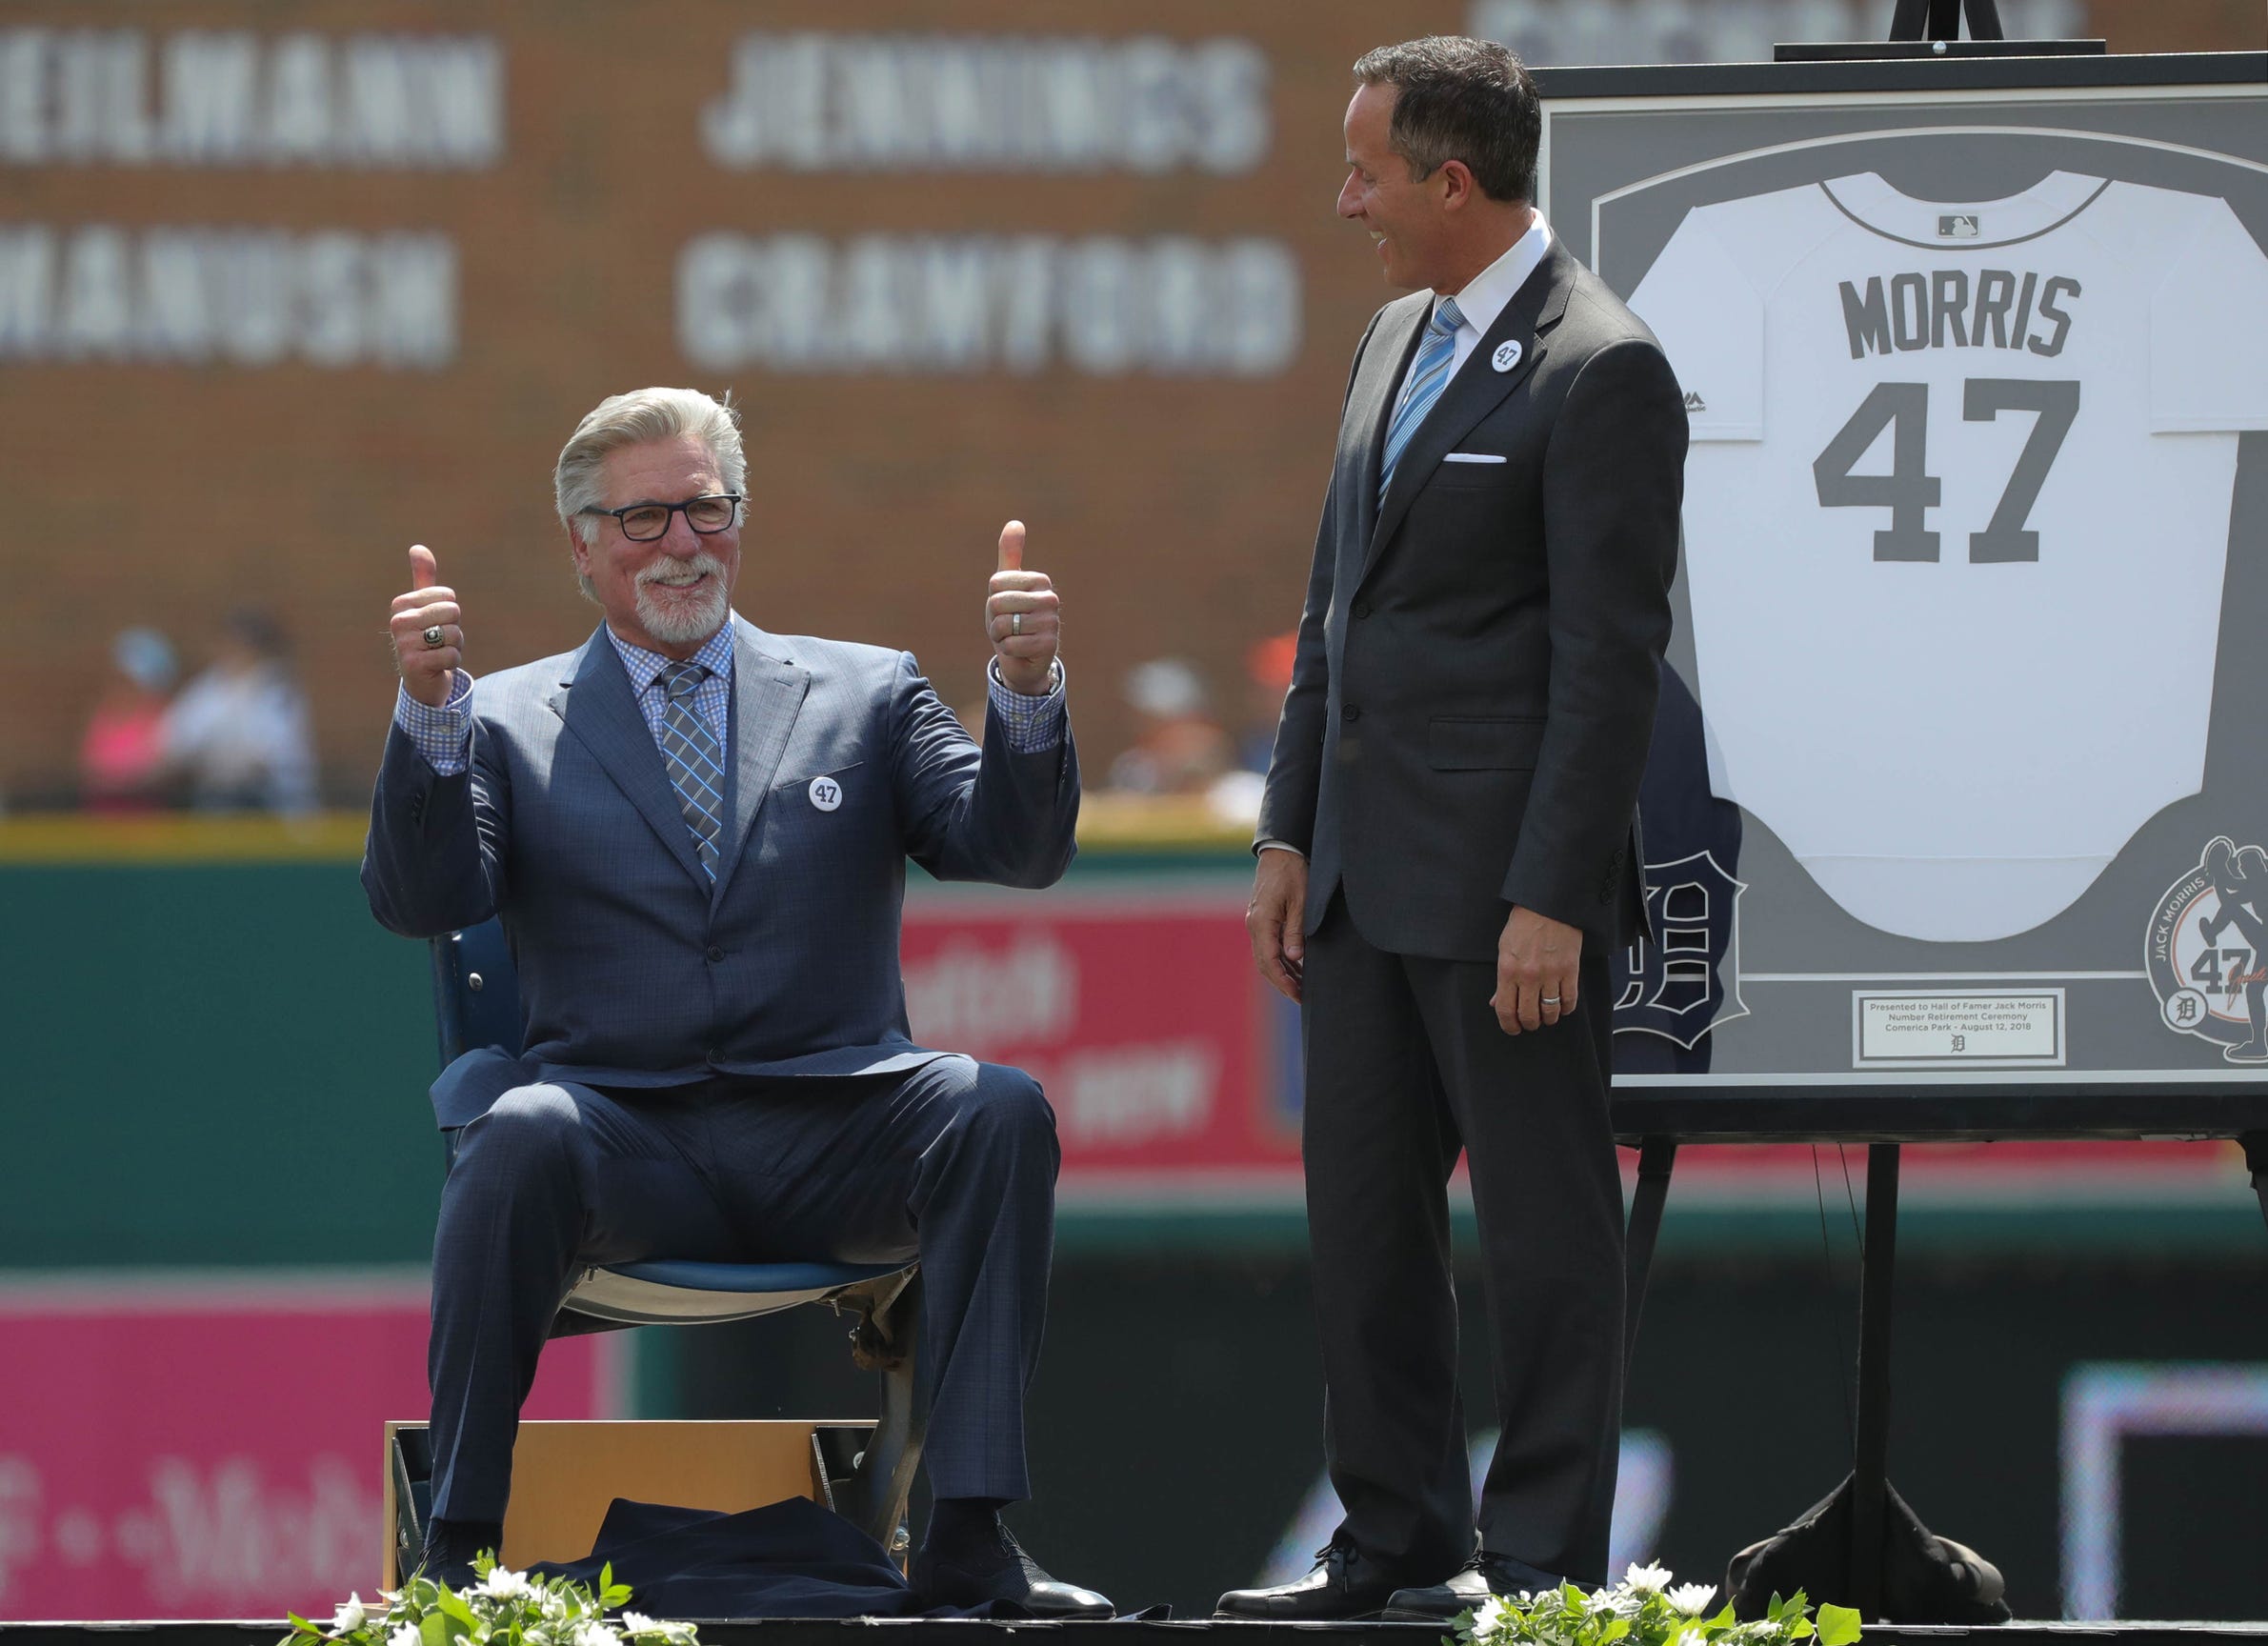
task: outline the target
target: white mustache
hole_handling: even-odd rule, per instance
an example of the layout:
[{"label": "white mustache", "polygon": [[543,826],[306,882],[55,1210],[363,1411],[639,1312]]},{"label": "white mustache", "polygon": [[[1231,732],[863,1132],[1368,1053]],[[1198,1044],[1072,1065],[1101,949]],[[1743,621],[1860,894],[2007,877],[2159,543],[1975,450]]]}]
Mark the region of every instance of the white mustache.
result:
[{"label": "white mustache", "polygon": [[682,587],[698,580],[703,573],[722,578],[724,569],[720,561],[703,552],[688,561],[668,561],[648,567],[636,575],[636,584],[641,588],[655,584]]}]

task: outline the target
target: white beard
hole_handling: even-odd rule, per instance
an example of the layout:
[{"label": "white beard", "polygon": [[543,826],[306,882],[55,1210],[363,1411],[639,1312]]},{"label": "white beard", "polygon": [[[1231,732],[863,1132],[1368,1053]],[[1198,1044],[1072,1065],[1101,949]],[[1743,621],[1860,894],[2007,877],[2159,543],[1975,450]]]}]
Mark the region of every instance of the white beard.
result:
[{"label": "white beard", "polygon": [[[638,578],[634,605],[640,625],[652,637],[668,645],[690,645],[705,640],[722,627],[730,613],[723,564],[704,552],[686,562],[672,561],[648,568]],[[680,577],[689,572],[709,573],[696,589],[672,589],[655,586],[663,577]]]}]

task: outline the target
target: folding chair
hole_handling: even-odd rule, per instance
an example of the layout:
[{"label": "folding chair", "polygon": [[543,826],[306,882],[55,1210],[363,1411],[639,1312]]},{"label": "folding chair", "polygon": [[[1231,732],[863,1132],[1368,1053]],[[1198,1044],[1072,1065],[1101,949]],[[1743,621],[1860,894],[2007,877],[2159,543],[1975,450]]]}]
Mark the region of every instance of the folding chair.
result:
[{"label": "folding chair", "polygon": [[[815,1261],[735,1265],[664,1258],[612,1266],[588,1265],[575,1277],[549,1334],[553,1337],[642,1325],[691,1325],[741,1320],[816,1301],[860,1317],[853,1335],[853,1361],[861,1369],[884,1372],[882,1409],[873,1434],[845,1477],[831,1482],[834,1508],[894,1554],[903,1555],[906,1504],[922,1449],[926,1417],[913,1401],[920,1283],[916,1266]],[[434,1008],[442,1067],[469,1049],[494,1046],[516,1054],[524,1044],[524,1018],[511,950],[499,922],[494,919],[432,942]]]}]

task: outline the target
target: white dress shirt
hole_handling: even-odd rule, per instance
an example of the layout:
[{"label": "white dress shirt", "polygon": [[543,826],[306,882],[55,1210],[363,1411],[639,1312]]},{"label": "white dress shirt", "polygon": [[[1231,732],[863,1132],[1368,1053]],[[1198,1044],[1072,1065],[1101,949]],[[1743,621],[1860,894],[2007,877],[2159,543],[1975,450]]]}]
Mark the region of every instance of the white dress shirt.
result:
[{"label": "white dress shirt", "polygon": [[[1553,239],[1541,213],[1535,213],[1529,230],[1495,260],[1453,295],[1463,319],[1453,336],[1452,382],[1521,286],[1539,266]],[[1395,401],[1397,411],[1409,389],[1409,370],[1407,366]],[[1435,311],[1437,314],[1440,293],[1436,294]]]}]

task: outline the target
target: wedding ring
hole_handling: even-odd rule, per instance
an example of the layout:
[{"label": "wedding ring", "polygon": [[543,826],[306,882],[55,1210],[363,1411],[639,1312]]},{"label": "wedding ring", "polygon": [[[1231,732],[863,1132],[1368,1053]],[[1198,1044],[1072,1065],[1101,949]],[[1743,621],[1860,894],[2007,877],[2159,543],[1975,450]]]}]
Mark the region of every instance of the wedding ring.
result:
[{"label": "wedding ring", "polygon": [[421,636],[424,646],[428,649],[439,649],[445,644],[445,632],[442,626],[437,625],[425,628]]},{"label": "wedding ring", "polygon": [[1556,1006],[1560,1004],[1560,996],[1540,996],[1540,1004],[1548,1006]]},{"label": "wedding ring", "polygon": [[1023,614],[1019,612],[1012,614],[1011,628],[1010,632],[1012,636],[1020,636],[1023,631],[1022,624]]}]

